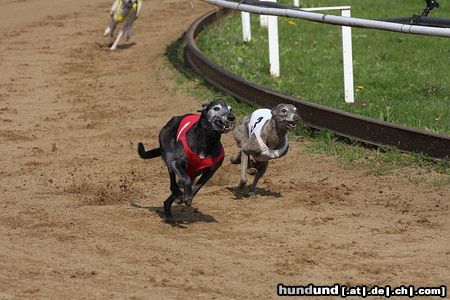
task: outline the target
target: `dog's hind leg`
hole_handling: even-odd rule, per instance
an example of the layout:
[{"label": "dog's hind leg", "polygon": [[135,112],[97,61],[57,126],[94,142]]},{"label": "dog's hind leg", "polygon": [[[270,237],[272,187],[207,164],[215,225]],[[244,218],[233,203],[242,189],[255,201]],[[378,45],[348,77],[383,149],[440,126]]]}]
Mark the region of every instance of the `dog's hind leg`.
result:
[{"label": "dog's hind leg", "polygon": [[173,169],[169,163],[168,166],[168,170],[170,178],[170,186],[171,194],[164,202],[164,214],[168,222],[171,218],[171,207],[174,201],[179,198],[181,197],[182,193],[177,183],[176,178],[176,173]]},{"label": "dog's hind leg", "polygon": [[176,198],[172,195],[170,195],[164,202],[164,214],[166,218],[166,221],[170,221],[172,217],[171,211],[171,207],[175,199]]},{"label": "dog's hind leg", "polygon": [[133,34],[132,27],[134,23],[135,19],[135,18],[128,20],[129,23],[126,30],[126,40],[128,41],[131,37]]},{"label": "dog's hind leg", "polygon": [[268,161],[264,162],[257,162],[255,165],[257,172],[254,179],[252,184],[248,190],[247,193],[248,195],[252,195],[254,193],[256,186],[258,182],[262,177],[265,173],[268,167]]},{"label": "dog's hind leg", "polygon": [[126,37],[126,41],[128,41],[131,37],[133,34],[131,26],[130,26],[127,31]]},{"label": "dog's hind leg", "polygon": [[182,192],[176,180],[176,176],[175,172],[169,169],[170,183],[170,189],[174,198],[176,199],[180,199],[181,201]]},{"label": "dog's hind leg", "polygon": [[171,161],[169,164],[171,169],[169,172],[173,171],[179,178],[182,186],[183,188],[183,202],[184,202],[186,206],[191,206],[193,198],[192,187],[192,181],[191,179],[186,173],[183,166],[181,165],[176,161]]}]

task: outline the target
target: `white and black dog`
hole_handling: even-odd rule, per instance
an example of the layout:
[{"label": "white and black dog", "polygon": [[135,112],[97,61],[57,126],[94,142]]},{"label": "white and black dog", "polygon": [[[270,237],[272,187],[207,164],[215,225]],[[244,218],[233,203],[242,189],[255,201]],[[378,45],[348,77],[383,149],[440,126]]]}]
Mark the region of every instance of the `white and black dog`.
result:
[{"label": "white and black dog", "polygon": [[117,25],[121,26],[118,34],[115,40],[110,49],[113,50],[117,49],[118,44],[124,33],[126,33],[127,40],[131,37],[132,33],[132,28],[133,24],[138,17],[142,6],[142,0],[114,0],[113,4],[110,11],[111,21],[109,25],[104,32],[104,36],[109,36],[113,37]]},{"label": "white and black dog", "polygon": [[[223,101],[216,100],[202,105],[201,115],[195,114],[189,114],[173,117],[161,130],[159,136],[160,147],[146,151],[142,143],[138,143],[138,153],[141,158],[146,159],[161,156],[167,166],[170,178],[170,186],[171,194],[164,203],[164,213],[167,221],[171,221],[171,206],[176,199],[181,200],[186,206],[190,206],[194,197],[200,189],[213,175],[223,163],[224,155],[224,150],[220,140],[222,134],[230,131],[235,119],[230,106]],[[195,178],[201,176],[193,186]],[[179,183],[176,182],[178,177]]]}]

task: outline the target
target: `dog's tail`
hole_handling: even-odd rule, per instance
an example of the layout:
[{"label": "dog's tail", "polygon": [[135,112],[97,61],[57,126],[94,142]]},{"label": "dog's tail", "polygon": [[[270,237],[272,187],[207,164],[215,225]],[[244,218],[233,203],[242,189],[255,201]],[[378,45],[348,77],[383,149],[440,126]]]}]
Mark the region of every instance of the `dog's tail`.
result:
[{"label": "dog's tail", "polygon": [[144,146],[142,143],[138,143],[138,152],[139,156],[143,159],[149,159],[161,156],[161,150],[160,148],[156,148],[151,150],[146,151]]}]

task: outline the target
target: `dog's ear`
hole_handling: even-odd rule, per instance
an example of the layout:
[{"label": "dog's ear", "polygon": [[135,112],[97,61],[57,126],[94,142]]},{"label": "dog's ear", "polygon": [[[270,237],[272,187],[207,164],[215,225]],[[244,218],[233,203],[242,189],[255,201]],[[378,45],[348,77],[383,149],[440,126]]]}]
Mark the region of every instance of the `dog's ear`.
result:
[{"label": "dog's ear", "polygon": [[209,103],[207,102],[206,102],[202,104],[202,108],[198,110],[197,111],[197,112],[201,112],[205,110],[207,107]]},{"label": "dog's ear", "polygon": [[279,114],[279,110],[280,104],[278,104],[278,105],[271,109],[271,115],[273,116],[277,116],[275,115]]}]

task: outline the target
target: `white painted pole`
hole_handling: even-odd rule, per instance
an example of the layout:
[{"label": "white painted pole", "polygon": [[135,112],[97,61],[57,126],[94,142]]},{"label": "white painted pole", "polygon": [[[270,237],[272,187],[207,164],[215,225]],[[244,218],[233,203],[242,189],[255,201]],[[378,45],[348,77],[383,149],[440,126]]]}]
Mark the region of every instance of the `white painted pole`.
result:
[{"label": "white painted pole", "polygon": [[293,0],[293,6],[296,7],[300,7],[300,1],[298,0]]},{"label": "white painted pole", "polygon": [[[279,49],[278,32],[278,16],[268,16],[268,35],[269,53],[270,75],[276,77],[280,77]],[[276,2],[276,0],[268,0],[272,2]]]},{"label": "white painted pole", "polygon": [[250,13],[246,12],[241,12],[242,27],[243,37],[243,41],[245,42],[249,42],[251,39],[251,30]]},{"label": "white painted pole", "polygon": [[267,28],[268,24],[268,16],[266,15],[260,15],[260,26],[266,28]]},{"label": "white painted pole", "polygon": [[[268,24],[268,16],[266,15],[260,15],[260,26],[266,28],[267,28]],[[259,0],[261,1],[263,0]]]},{"label": "white painted pole", "polygon": [[[343,56],[344,82],[345,103],[354,103],[354,90],[353,73],[352,50],[352,44],[351,27],[346,26],[342,26],[342,34]],[[350,9],[346,9],[341,11],[341,15],[344,17],[351,17]]]}]

